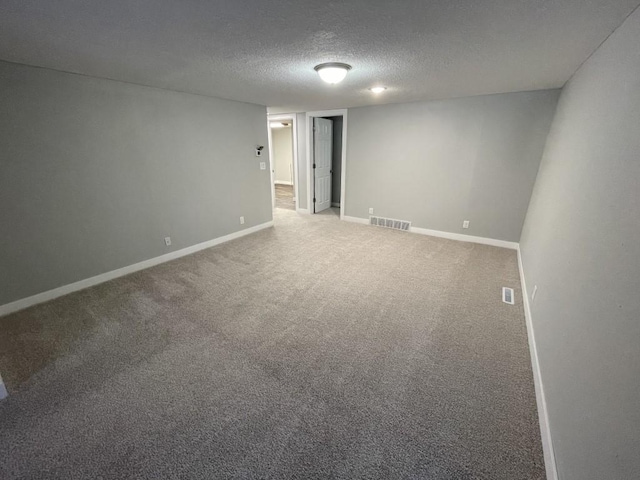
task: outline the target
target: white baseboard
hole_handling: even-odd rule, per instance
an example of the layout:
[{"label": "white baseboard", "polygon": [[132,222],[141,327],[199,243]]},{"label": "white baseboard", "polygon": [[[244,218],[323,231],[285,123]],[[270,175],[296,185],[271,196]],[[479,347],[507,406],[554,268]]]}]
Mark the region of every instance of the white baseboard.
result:
[{"label": "white baseboard", "polygon": [[339,207],[341,206],[339,202],[332,202],[331,205],[333,207]]},{"label": "white baseboard", "polygon": [[276,181],[278,180],[274,181],[274,184],[278,185],[282,185],[293,186],[293,182],[289,181]]},{"label": "white baseboard", "polygon": [[529,346],[533,374],[541,436],[547,480],[558,480],[557,468],[555,458],[552,440],[550,432],[548,413],[538,357],[533,326],[528,292],[525,279],[520,249],[518,246],[517,253],[519,270],[522,289],[522,293]]},{"label": "white baseboard", "polygon": [[[418,234],[450,239],[459,241],[475,243],[499,247],[516,250],[518,249],[518,243],[496,239],[468,235],[434,230],[427,229],[411,226],[410,232]],[[344,220],[356,223],[365,224],[370,224],[369,219],[362,218],[358,217],[344,216]]]},{"label": "white baseboard", "polygon": [[185,256],[256,232],[263,229],[273,226],[273,220],[265,223],[204,242],[179,250],[118,269],[111,271],[67,285],[44,292],[0,306],[0,316],[6,315],[32,306],[41,303],[52,300],[61,296],[93,286],[119,277]]},{"label": "white baseboard", "polygon": [[310,210],[308,209],[299,208],[295,211],[297,211],[297,213],[306,214],[310,214]]},{"label": "white baseboard", "polygon": [[426,229],[412,226],[410,229],[411,232],[415,233],[460,241],[480,244],[493,246],[510,249],[517,250],[518,246],[518,242],[513,242],[483,237],[474,236],[463,234],[448,232]]}]

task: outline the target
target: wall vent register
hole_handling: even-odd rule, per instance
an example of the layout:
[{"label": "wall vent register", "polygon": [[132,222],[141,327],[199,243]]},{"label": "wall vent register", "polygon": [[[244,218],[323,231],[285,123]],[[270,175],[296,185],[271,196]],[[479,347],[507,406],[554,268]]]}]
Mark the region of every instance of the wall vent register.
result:
[{"label": "wall vent register", "polygon": [[370,225],[388,228],[394,229],[398,230],[409,231],[411,226],[411,222],[402,220],[391,219],[380,217],[374,216],[370,216]]},{"label": "wall vent register", "polygon": [[504,287],[502,289],[502,301],[507,304],[514,305],[514,291],[512,288]]}]

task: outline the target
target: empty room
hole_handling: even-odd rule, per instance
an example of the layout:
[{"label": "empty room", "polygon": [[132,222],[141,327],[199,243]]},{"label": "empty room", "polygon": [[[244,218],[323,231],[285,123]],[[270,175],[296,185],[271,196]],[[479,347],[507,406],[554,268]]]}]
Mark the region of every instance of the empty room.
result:
[{"label": "empty room", "polygon": [[632,480],[640,476],[640,0],[486,0],[282,2],[267,0],[1,1],[0,10],[0,479],[263,479]]}]

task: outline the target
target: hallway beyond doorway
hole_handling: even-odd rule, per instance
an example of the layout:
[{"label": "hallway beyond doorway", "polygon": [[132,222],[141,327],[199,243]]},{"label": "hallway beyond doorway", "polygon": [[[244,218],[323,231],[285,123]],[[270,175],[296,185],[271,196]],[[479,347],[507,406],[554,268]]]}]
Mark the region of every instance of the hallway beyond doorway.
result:
[{"label": "hallway beyond doorway", "polygon": [[290,185],[275,184],[275,207],[284,209],[295,210],[294,194],[293,193],[294,187]]}]

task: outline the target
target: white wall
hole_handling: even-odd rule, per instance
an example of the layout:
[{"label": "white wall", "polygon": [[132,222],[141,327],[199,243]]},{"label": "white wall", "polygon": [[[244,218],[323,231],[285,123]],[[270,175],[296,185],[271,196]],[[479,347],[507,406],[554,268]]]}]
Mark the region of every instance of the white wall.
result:
[{"label": "white wall", "polygon": [[289,127],[271,129],[273,153],[272,163],[274,171],[274,182],[293,185],[293,146],[292,129],[290,125]]},{"label": "white wall", "polygon": [[[0,62],[0,246],[0,305],[142,261],[270,221],[272,217],[269,170],[259,170],[259,160],[268,161],[268,157],[255,158],[255,145],[267,145],[266,107],[175,92]],[[172,237],[172,247],[165,247],[164,236]],[[243,226],[238,222],[241,215],[247,220]]]},{"label": "white wall", "polygon": [[538,285],[536,297],[531,303],[532,319],[560,480],[627,480],[640,478],[640,11],[636,10],[581,68],[564,88],[539,171],[521,240],[521,249],[528,294]]},{"label": "white wall", "polygon": [[[556,90],[472,97],[434,102],[422,102],[349,109],[346,174],[346,216],[367,218],[369,206],[378,215],[411,221],[417,227],[518,242],[536,174],[559,94]],[[462,229],[463,220],[470,220],[470,229]]]}]

